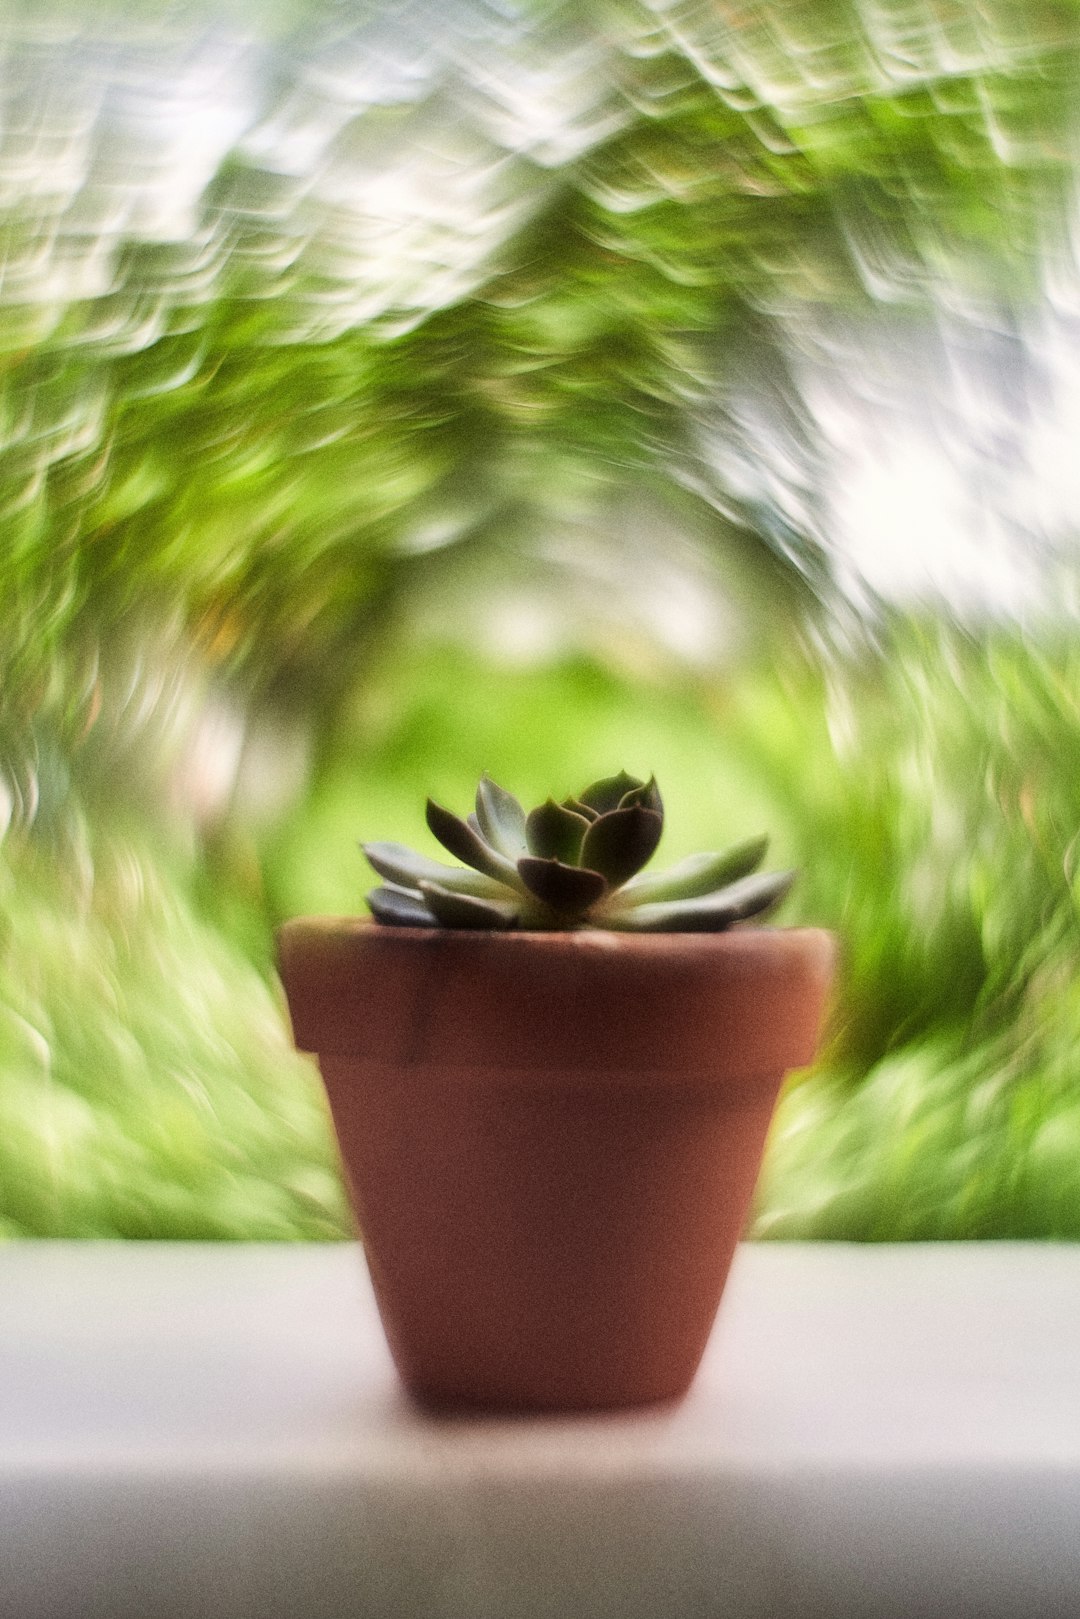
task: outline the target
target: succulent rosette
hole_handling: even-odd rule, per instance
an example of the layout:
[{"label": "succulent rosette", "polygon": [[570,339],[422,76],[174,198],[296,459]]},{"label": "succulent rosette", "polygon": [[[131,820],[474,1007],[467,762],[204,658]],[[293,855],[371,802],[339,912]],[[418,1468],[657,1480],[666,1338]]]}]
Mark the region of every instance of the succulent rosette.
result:
[{"label": "succulent rosette", "polygon": [[696,853],[665,870],[644,872],[662,837],[664,810],[657,784],[621,773],[592,783],[577,796],[558,802],[551,798],[527,813],[517,798],[485,775],[478,785],[474,811],[463,820],[429,798],[426,823],[440,844],[464,865],[449,865],[392,842],[363,843],[363,853],[383,882],[366,897],[375,921],[392,926],[501,930],[516,928],[545,931],[590,927],[634,932],[719,931],[770,910],[785,896],[796,875],[793,871],[759,873],[768,839],[757,837],[718,853]]}]

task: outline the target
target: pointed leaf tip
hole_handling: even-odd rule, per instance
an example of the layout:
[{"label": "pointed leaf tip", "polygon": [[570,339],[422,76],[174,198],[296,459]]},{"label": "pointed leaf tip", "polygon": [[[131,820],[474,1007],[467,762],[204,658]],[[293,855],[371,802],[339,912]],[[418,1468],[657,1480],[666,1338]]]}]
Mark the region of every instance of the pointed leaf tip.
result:
[{"label": "pointed leaf tip", "polygon": [[665,870],[644,872],[630,880],[612,901],[618,904],[638,904],[696,898],[716,891],[756,870],[765,854],[769,840],[763,836],[747,840],[720,853],[705,852],[692,855]]},{"label": "pointed leaf tip", "polygon": [[789,890],[798,874],[794,871],[749,875],[717,892],[688,899],[642,904],[613,914],[609,922],[610,927],[628,931],[655,932],[721,932],[737,923],[762,914],[776,906]]},{"label": "pointed leaf tip", "polygon": [[513,889],[520,889],[520,882],[513,862],[491,846],[477,830],[429,797],[426,808],[427,824],[432,833],[445,848],[468,865],[490,877],[508,883]]},{"label": "pointed leaf tip", "polygon": [[663,817],[664,811],[663,802],[654,776],[650,776],[649,781],[628,791],[619,802],[618,808],[629,808],[637,805],[650,810]]},{"label": "pointed leaf tip", "polygon": [[475,813],[481,832],[490,845],[510,860],[516,860],[526,849],[526,820],[524,808],[516,797],[497,783],[485,773],[481,778],[477,788]]},{"label": "pointed leaf tip", "polygon": [[601,814],[617,809],[622,799],[626,794],[642,788],[646,785],[639,779],[621,770],[617,775],[601,779],[591,784],[578,795],[581,802]]},{"label": "pointed leaf tip", "polygon": [[455,867],[430,858],[398,843],[379,842],[361,845],[368,862],[378,874],[388,882],[418,891],[422,881],[434,882],[451,891],[468,893],[478,897],[505,900],[508,896],[507,884],[466,866]]},{"label": "pointed leaf tip", "polygon": [[367,894],[366,901],[374,919],[380,924],[407,927],[433,927],[437,925],[436,918],[419,896],[392,885],[382,885]]}]

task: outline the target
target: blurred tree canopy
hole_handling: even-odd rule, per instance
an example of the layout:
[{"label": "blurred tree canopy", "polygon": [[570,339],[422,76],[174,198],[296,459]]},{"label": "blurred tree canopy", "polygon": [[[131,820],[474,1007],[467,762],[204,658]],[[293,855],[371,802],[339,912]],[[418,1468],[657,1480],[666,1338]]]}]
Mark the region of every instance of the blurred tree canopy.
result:
[{"label": "blurred tree canopy", "polygon": [[333,727],[379,627],[475,550],[497,569],[525,556],[540,567],[558,530],[617,528],[627,498],[670,507],[673,526],[739,555],[774,614],[779,593],[806,610],[828,591],[831,557],[814,498],[815,425],[792,366],[822,310],[966,300],[981,313],[1033,293],[1047,223],[1062,217],[1070,183],[1080,17],[1074,4],[854,3],[494,5],[287,7],[261,35],[224,9],[195,24],[178,12],[18,13],[6,23],[0,189],[4,276],[0,291],[0,467],[9,731],[46,716],[71,741],[93,713],[118,710],[151,624],[163,650],[258,702],[281,703]]}]

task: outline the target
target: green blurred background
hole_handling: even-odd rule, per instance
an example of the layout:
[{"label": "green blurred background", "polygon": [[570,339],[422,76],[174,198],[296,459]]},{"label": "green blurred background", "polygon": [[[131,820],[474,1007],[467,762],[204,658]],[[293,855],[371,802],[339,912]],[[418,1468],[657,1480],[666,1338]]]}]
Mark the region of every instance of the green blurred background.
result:
[{"label": "green blurred background", "polygon": [[756,1236],[886,1239],[1080,1236],[1080,653],[1075,540],[1080,483],[1080,276],[1075,265],[1080,9],[1075,0],[865,0],[347,5],[284,0],[274,7],[15,6],[0,26],[0,1235],[295,1239],[343,1237],[350,1229],[317,1080],[291,1049],[271,956],[273,924],[298,911],[358,912],[367,883],[358,837],[427,843],[425,794],[463,809],[482,770],[533,800],[618,768],[657,775],[668,805],[667,857],[769,830],[774,858],[803,870],[783,915],[836,928],[844,966],[821,1065],[791,1081],[775,1123],[754,1220]]}]

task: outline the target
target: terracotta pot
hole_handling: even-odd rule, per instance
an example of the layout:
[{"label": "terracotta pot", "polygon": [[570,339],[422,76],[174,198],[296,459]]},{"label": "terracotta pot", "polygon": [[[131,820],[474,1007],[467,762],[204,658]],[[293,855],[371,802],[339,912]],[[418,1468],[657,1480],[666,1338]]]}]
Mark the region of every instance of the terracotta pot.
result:
[{"label": "terracotta pot", "polygon": [[785,1070],[811,1061],[833,962],[832,938],[816,930],[744,929],[719,934],[495,933],[390,928],[344,919],[301,919],[279,930],[279,959],[297,1046],[318,1055],[388,1342],[404,1382],[425,1403],[523,1409],[576,1409],[622,1406],[673,1398],[687,1389],[704,1351],[755,1182],[772,1109]]}]

